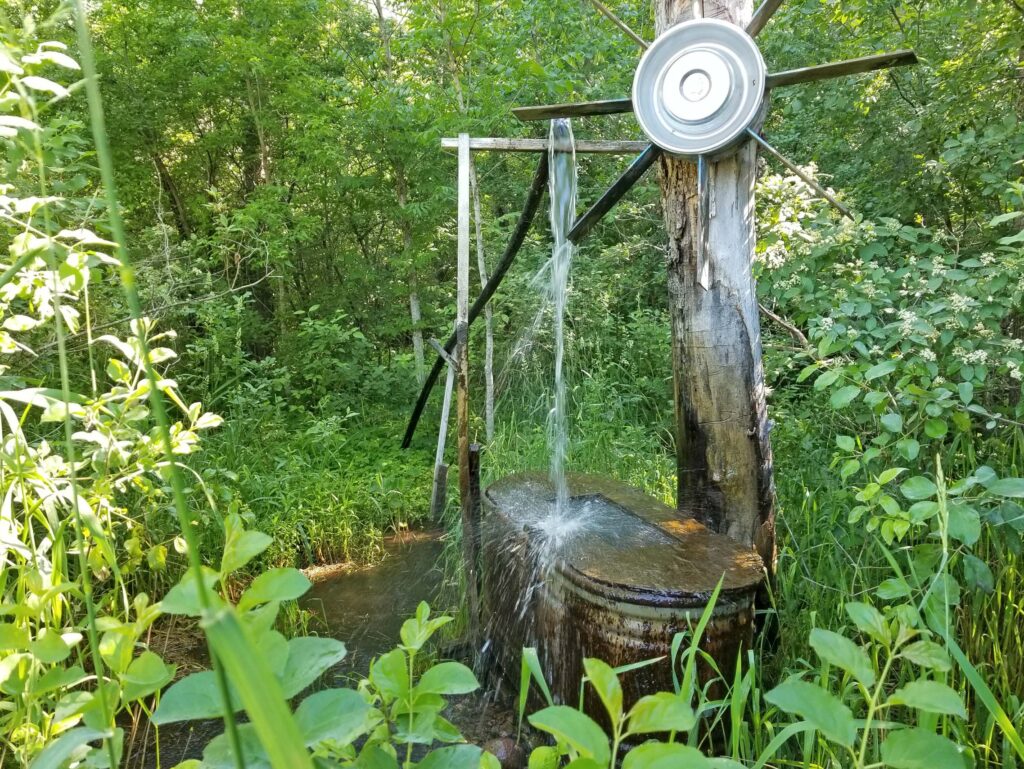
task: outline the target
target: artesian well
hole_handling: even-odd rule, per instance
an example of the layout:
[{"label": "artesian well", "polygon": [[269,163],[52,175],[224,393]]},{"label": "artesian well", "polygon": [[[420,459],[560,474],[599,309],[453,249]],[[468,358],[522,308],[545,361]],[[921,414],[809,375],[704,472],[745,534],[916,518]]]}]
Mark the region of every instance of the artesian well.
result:
[{"label": "artesian well", "polygon": [[[578,701],[584,657],[597,657],[615,667],[663,656],[667,659],[622,676],[626,708],[642,695],[674,688],[669,658],[674,634],[694,628],[721,577],[724,582],[700,647],[725,671],[733,670],[740,652],[751,644],[754,625],[754,598],[765,571],[756,553],[631,487],[597,476],[569,475],[569,507],[560,513],[554,513],[554,489],[544,474],[510,475],[486,489],[482,526],[483,600],[487,646],[511,682],[518,680],[522,647],[536,646],[555,700],[573,705]],[[596,702],[587,702],[587,710],[596,717],[601,714]]]}]

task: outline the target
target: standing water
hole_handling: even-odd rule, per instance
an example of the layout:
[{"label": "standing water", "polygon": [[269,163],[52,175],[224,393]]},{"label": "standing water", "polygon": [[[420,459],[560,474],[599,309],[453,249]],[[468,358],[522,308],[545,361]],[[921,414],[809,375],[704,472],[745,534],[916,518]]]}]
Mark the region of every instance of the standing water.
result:
[{"label": "standing water", "polygon": [[549,291],[552,304],[555,358],[554,367],[554,402],[549,417],[550,479],[555,491],[555,520],[561,520],[567,510],[569,495],[565,472],[568,442],[568,430],[566,408],[566,386],[563,372],[564,350],[564,320],[570,267],[574,248],[567,236],[575,219],[577,180],[574,140],[570,121],[565,119],[551,121],[549,140],[549,195],[551,202],[550,218],[554,242],[551,262]]}]

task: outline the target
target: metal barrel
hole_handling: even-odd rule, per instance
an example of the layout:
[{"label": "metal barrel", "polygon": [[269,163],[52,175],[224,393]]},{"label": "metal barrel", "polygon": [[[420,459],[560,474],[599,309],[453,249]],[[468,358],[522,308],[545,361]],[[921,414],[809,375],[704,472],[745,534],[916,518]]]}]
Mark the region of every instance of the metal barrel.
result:
[{"label": "metal barrel", "polygon": [[[763,566],[754,551],[706,529],[702,524],[625,485],[592,476],[570,476],[570,491],[574,499],[599,498],[622,511],[613,517],[613,532],[604,532],[579,548],[553,556],[528,509],[532,498],[538,506],[545,504],[552,490],[540,474],[520,474],[496,482],[486,492],[482,544],[484,631],[498,662],[513,688],[518,680],[522,647],[536,646],[555,700],[575,706],[579,697],[584,657],[597,657],[616,668],[664,656],[661,661],[621,676],[626,708],[646,694],[672,690],[671,646],[674,635],[694,629],[720,579],[723,586],[700,644],[728,678],[753,639],[755,595],[764,575]],[[595,696],[584,700],[588,714],[603,724],[607,718]],[[697,672],[703,683],[712,679],[712,668],[702,663]]]}]

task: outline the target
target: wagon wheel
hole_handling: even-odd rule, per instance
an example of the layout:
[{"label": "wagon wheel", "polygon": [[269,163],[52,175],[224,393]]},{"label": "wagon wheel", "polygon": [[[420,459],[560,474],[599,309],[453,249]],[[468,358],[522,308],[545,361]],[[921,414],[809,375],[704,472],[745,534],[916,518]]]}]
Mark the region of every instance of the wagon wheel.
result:
[{"label": "wagon wheel", "polygon": [[745,29],[720,19],[698,19],[677,24],[649,44],[620,20],[599,0],[590,1],[644,50],[635,71],[631,97],[587,102],[519,107],[511,110],[519,120],[530,121],[605,115],[633,112],[651,143],[601,197],[574,224],[567,238],[578,244],[663,153],[697,162],[700,217],[704,218],[709,210],[708,162],[728,157],[750,141],[787,167],[846,217],[853,218],[849,209],[766,141],[760,132],[769,108],[769,97],[772,89],[918,63],[917,55],[910,49],[769,74],[755,39],[781,5],[783,0],[764,0]]}]

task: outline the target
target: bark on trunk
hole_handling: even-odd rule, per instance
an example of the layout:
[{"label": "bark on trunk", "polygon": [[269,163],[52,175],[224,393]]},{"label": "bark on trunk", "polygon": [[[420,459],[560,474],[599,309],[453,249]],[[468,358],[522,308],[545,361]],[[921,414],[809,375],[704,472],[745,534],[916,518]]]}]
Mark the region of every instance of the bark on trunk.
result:
[{"label": "bark on trunk", "polygon": [[[736,155],[708,165],[709,205],[702,222],[698,193],[698,171],[695,163],[665,156],[660,162],[664,217],[668,234],[667,269],[673,340],[679,509],[693,514],[706,525],[758,550],[771,573],[774,563],[774,493],[757,301],[751,266],[754,250],[754,185],[756,149],[749,143]],[[744,26],[752,14],[751,0],[654,0],[658,34],[679,22],[699,17],[718,18]]]}]

